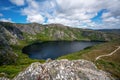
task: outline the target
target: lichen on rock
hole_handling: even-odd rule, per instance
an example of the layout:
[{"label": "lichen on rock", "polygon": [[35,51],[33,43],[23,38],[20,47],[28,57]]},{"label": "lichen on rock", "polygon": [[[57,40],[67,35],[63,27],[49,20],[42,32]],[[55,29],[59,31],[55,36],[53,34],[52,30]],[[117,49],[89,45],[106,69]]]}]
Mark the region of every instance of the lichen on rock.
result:
[{"label": "lichen on rock", "polygon": [[97,68],[92,62],[84,60],[76,60],[70,61],[65,59],[63,60],[53,60],[53,61],[42,64],[38,62],[34,63],[31,64],[26,70],[22,72],[17,76],[12,80],[113,80],[113,79],[110,74],[105,72],[101,70],[98,70]]}]

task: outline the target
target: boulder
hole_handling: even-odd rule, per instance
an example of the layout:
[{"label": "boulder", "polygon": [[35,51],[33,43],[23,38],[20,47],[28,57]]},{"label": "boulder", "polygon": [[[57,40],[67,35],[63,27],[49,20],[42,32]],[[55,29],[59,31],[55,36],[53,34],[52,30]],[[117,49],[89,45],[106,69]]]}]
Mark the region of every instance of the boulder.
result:
[{"label": "boulder", "polygon": [[76,60],[70,61],[65,59],[63,60],[56,60],[52,61],[42,64],[38,62],[32,63],[25,71],[21,72],[19,72],[21,73],[12,80],[114,80],[109,73],[107,73],[101,70],[98,70],[96,66],[92,62],[84,60]]}]

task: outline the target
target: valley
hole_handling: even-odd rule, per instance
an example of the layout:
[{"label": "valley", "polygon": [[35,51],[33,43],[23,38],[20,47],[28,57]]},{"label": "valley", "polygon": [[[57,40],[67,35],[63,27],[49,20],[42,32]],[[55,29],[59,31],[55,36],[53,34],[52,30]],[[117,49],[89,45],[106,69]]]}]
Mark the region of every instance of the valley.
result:
[{"label": "valley", "polygon": [[0,80],[120,80],[120,0],[0,0]]},{"label": "valley", "polygon": [[0,77],[6,76],[4,77],[12,78],[16,76],[21,71],[25,70],[31,63],[36,62],[45,63],[45,60],[41,59],[41,60],[36,59],[32,59],[28,57],[28,55],[22,53],[22,49],[26,46],[37,42],[56,41],[90,41],[88,42],[97,41],[95,42],[99,41],[104,42],[105,40],[105,43],[100,44],[90,47],[83,49],[85,50],[80,51],[70,54],[59,57],[58,60],[61,59],[76,60],[80,59],[84,59],[92,62],[97,65],[98,68],[111,73],[113,76],[118,78],[120,77],[119,73],[120,73],[119,55],[120,51],[118,50],[110,59],[111,56],[100,58],[99,60],[95,61],[95,58],[101,55],[105,55],[111,52],[117,48],[115,47],[120,45],[120,38],[119,34],[111,34],[99,31],[87,29],[71,28],[71,27],[58,24],[55,24],[43,25],[35,23],[25,24],[20,24],[4,22],[0,22]]}]

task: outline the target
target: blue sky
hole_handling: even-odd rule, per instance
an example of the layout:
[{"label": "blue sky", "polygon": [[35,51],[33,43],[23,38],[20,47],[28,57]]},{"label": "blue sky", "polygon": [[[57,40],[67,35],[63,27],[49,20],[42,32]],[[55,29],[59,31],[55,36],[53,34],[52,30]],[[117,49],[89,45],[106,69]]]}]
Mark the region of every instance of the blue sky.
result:
[{"label": "blue sky", "polygon": [[18,23],[30,23],[34,22],[42,24],[46,24],[57,23],[73,27],[85,28],[100,29],[110,29],[114,28],[116,29],[120,28],[120,9],[119,4],[120,6],[120,0],[111,0],[113,1],[105,0],[92,0],[89,2],[88,2],[89,0],[0,0],[0,21]]},{"label": "blue sky", "polygon": [[13,21],[11,22],[20,23],[26,23],[26,16],[21,15],[20,11],[22,7],[17,6],[13,4],[8,0],[0,0],[0,14],[2,14],[2,16],[0,18],[3,18],[7,20],[7,19],[11,19]]}]

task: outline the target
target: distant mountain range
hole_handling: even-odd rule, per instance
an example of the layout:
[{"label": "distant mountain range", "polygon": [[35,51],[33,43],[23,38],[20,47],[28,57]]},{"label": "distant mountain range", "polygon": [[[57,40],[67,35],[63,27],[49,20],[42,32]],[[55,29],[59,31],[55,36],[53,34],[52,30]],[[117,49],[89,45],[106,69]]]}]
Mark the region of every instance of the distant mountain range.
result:
[{"label": "distant mountain range", "polygon": [[100,31],[103,32],[108,33],[120,35],[120,29],[101,29],[96,31]]}]

